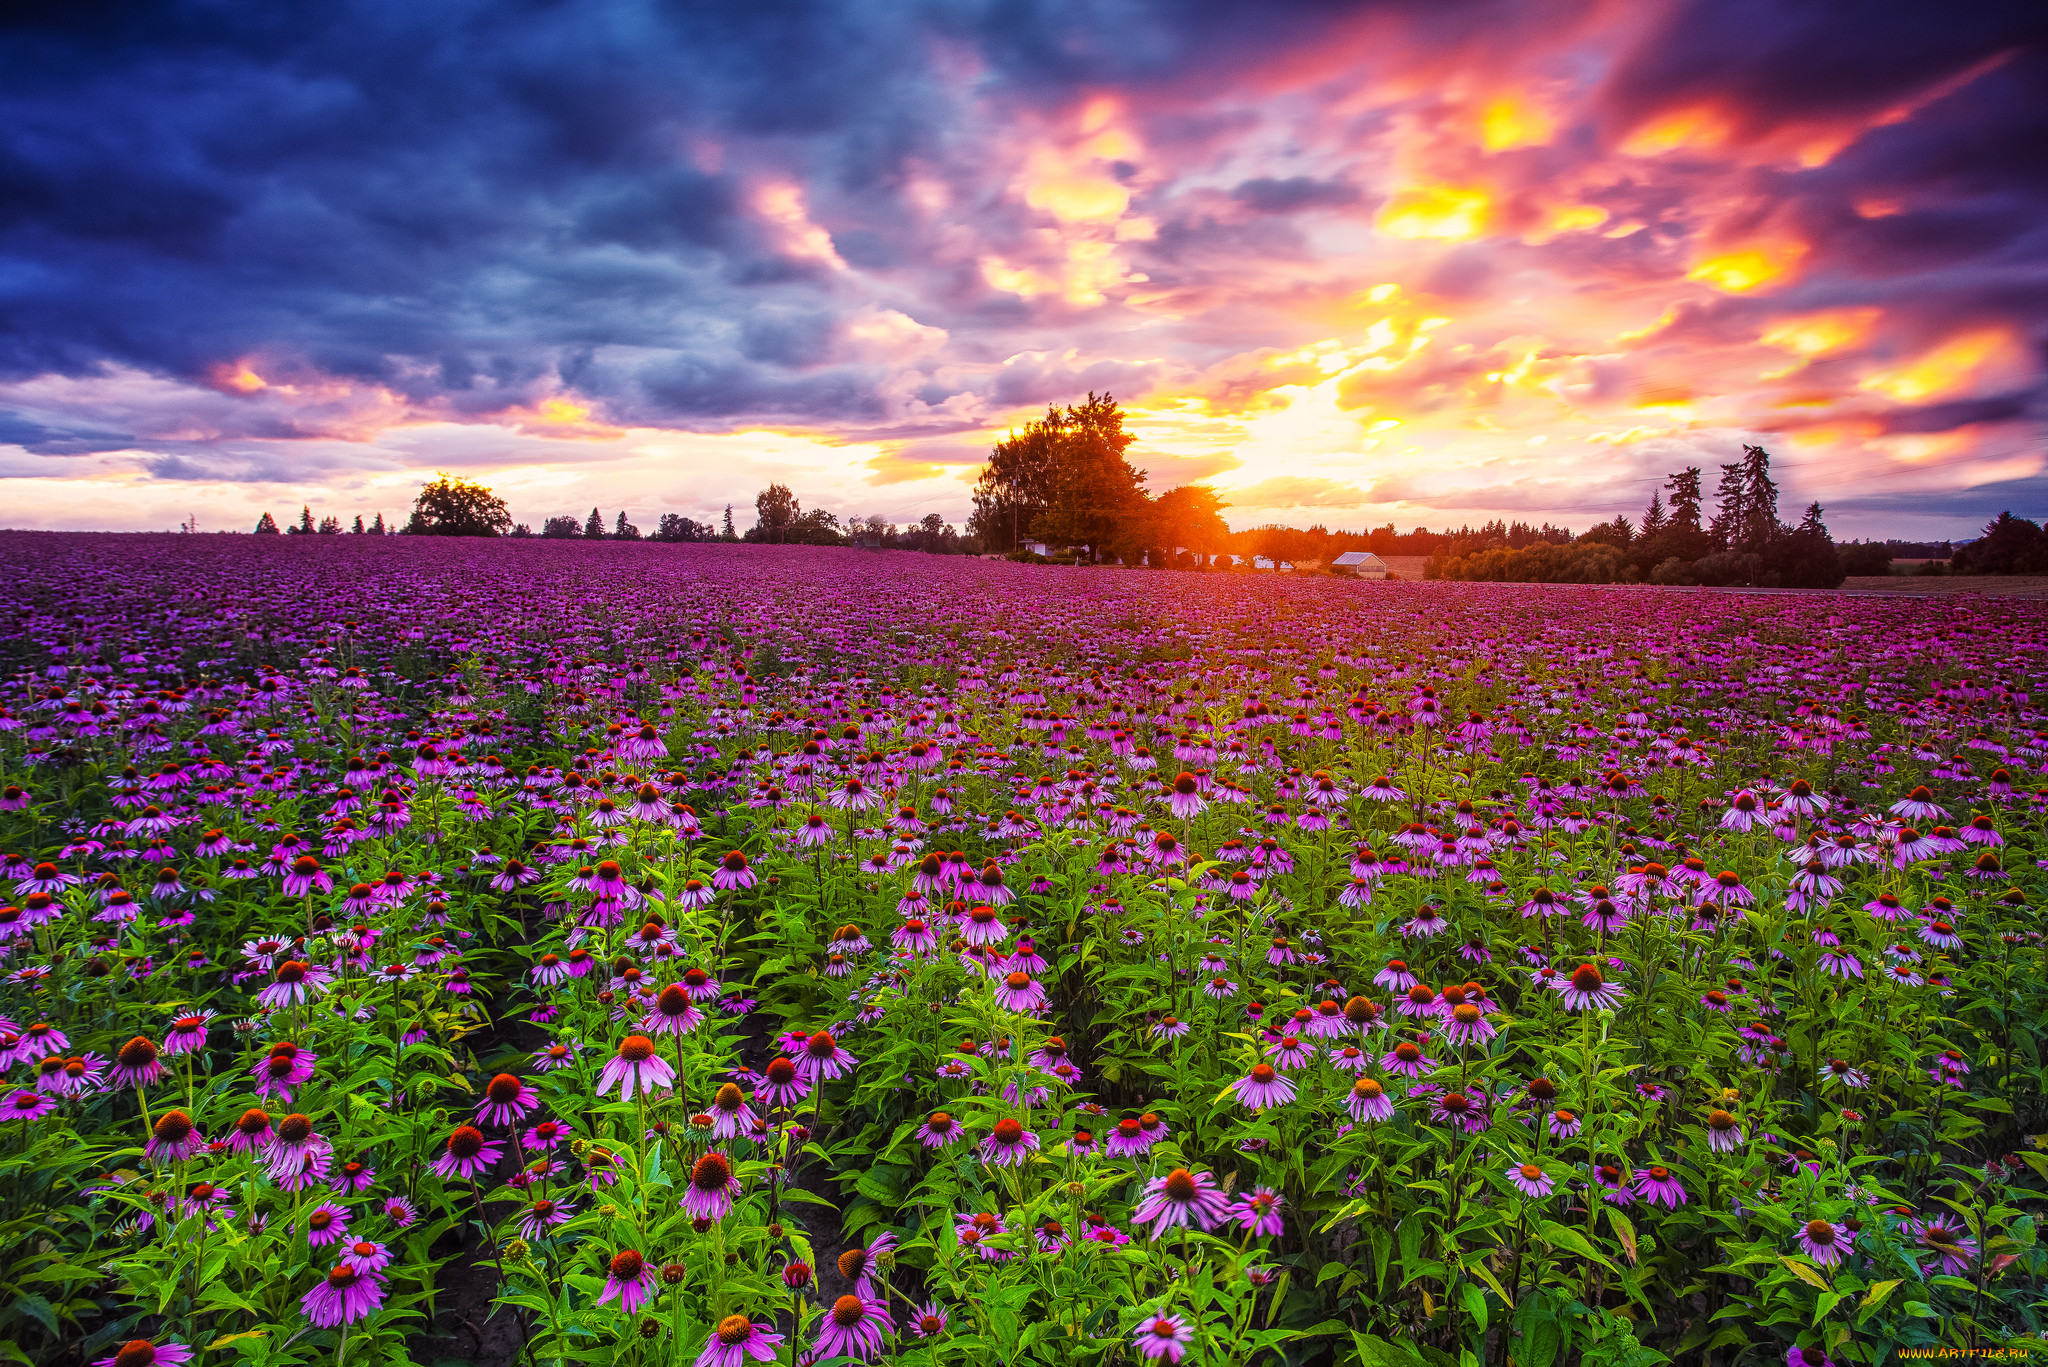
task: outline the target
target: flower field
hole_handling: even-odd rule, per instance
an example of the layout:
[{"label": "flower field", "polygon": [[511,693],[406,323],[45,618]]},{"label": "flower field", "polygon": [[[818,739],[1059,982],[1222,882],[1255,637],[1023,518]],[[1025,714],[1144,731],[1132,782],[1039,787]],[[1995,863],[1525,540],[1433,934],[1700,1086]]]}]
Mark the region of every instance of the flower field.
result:
[{"label": "flower field", "polygon": [[0,1356],[27,1363],[815,1363],[1585,1364],[1882,1362],[1925,1346],[1994,1347],[2042,1328],[2044,900],[2048,900],[2048,620],[2031,604],[1068,570],[807,548],[399,539],[1,534],[10,605],[0,643]]}]

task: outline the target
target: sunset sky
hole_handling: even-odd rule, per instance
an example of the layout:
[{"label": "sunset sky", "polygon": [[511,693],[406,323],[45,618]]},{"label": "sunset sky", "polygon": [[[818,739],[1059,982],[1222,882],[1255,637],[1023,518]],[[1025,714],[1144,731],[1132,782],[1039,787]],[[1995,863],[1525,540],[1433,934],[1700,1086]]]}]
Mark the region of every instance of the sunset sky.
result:
[{"label": "sunset sky", "polygon": [[2002,508],[2040,518],[2048,485],[2048,57],[2041,4],[1410,0],[1370,4],[1137,0],[683,4],[459,0],[308,7],[219,0],[189,4],[52,6],[48,24],[0,33],[0,526],[246,529],[260,512],[401,516],[437,468],[492,483],[522,521],[621,506],[647,531],[665,510],[709,520],[774,479],[838,514],[961,520],[991,439],[1052,403],[1107,389],[1129,409],[1153,491],[1202,478],[1222,492],[1233,524],[1449,526],[1499,515],[1584,525],[1641,507],[1665,471],[1732,460],[1745,440],[1771,448],[1790,505],[1819,497],[1837,536],[1966,536]]}]

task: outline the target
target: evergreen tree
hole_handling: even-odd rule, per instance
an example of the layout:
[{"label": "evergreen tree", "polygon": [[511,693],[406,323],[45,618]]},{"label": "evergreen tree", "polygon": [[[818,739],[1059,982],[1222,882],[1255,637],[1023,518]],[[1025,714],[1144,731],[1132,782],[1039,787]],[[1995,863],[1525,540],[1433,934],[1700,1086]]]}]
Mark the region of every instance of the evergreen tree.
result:
[{"label": "evergreen tree", "polygon": [[355,535],[362,535],[366,533],[365,522],[359,513],[354,518],[351,533]]},{"label": "evergreen tree", "polygon": [[382,536],[388,533],[380,510],[375,516],[370,528],[370,534]]},{"label": "evergreen tree", "polygon": [[2014,517],[2008,510],[1986,525],[1981,537],[1955,551],[1951,561],[1952,571],[1969,574],[2015,574],[2048,572],[2048,533],[2030,519]]},{"label": "evergreen tree", "polygon": [[640,539],[641,534],[637,526],[629,522],[623,509],[619,511],[612,538],[622,540],[636,540]]},{"label": "evergreen tree", "polygon": [[722,527],[719,537],[721,541],[731,543],[741,540],[735,529],[732,514],[732,505],[728,504],[724,510]]},{"label": "evergreen tree", "polygon": [[1779,490],[1770,475],[1770,454],[1761,446],[1745,445],[1741,465],[1743,485],[1742,515],[1738,530],[1739,550],[1763,555],[1782,532],[1778,512]]},{"label": "evergreen tree", "polygon": [[309,507],[302,506],[302,513],[300,521],[294,530],[295,534],[316,534],[316,528]]},{"label": "evergreen tree", "polygon": [[261,516],[254,529],[255,534],[280,535],[280,529],[272,514],[266,511]]},{"label": "evergreen tree", "polygon": [[1702,471],[1697,467],[1689,467],[1684,470],[1670,475],[1664,487],[1671,491],[1669,521],[1671,530],[1697,532],[1703,530],[1702,513]]},{"label": "evergreen tree", "polygon": [[1656,536],[1665,530],[1668,523],[1667,515],[1661,496],[1661,489],[1653,489],[1652,499],[1643,516],[1638,538],[1646,540]]},{"label": "evergreen tree", "polygon": [[1718,546],[1724,549],[1737,548],[1748,521],[1747,489],[1742,462],[1722,464],[1720,481],[1716,493],[1716,509],[1707,530]]},{"label": "evergreen tree", "polygon": [[602,539],[605,535],[604,521],[598,508],[594,506],[584,524],[583,533],[584,537],[591,539]]}]

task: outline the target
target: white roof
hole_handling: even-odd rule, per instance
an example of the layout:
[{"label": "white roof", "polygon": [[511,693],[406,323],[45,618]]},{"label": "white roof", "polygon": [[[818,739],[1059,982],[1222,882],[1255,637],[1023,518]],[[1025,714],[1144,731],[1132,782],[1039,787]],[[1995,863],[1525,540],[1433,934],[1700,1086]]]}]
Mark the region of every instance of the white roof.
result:
[{"label": "white roof", "polygon": [[1376,554],[1369,551],[1350,551],[1338,555],[1332,562],[1334,566],[1353,567],[1380,567],[1385,564]]}]

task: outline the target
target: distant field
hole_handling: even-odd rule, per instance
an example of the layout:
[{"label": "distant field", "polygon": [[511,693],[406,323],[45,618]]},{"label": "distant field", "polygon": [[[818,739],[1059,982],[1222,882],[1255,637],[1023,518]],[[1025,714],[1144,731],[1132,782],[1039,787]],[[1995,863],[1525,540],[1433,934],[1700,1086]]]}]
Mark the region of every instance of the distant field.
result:
[{"label": "distant field", "polygon": [[[1908,596],[1952,596],[1962,594],[1978,594],[2001,598],[2048,599],[2048,575],[1928,577],[1892,575],[1888,576],[1853,576],[1843,581],[1842,590]],[[1427,556],[1383,556],[1391,571],[1403,581],[1420,581]]]},{"label": "distant field", "polygon": [[2048,575],[2017,575],[2013,576],[1970,576],[1921,578],[1916,576],[1852,576],[1841,585],[1844,589],[1908,596],[1950,596],[1962,594],[1979,594],[1993,597],[2034,599],[2048,598]]}]

